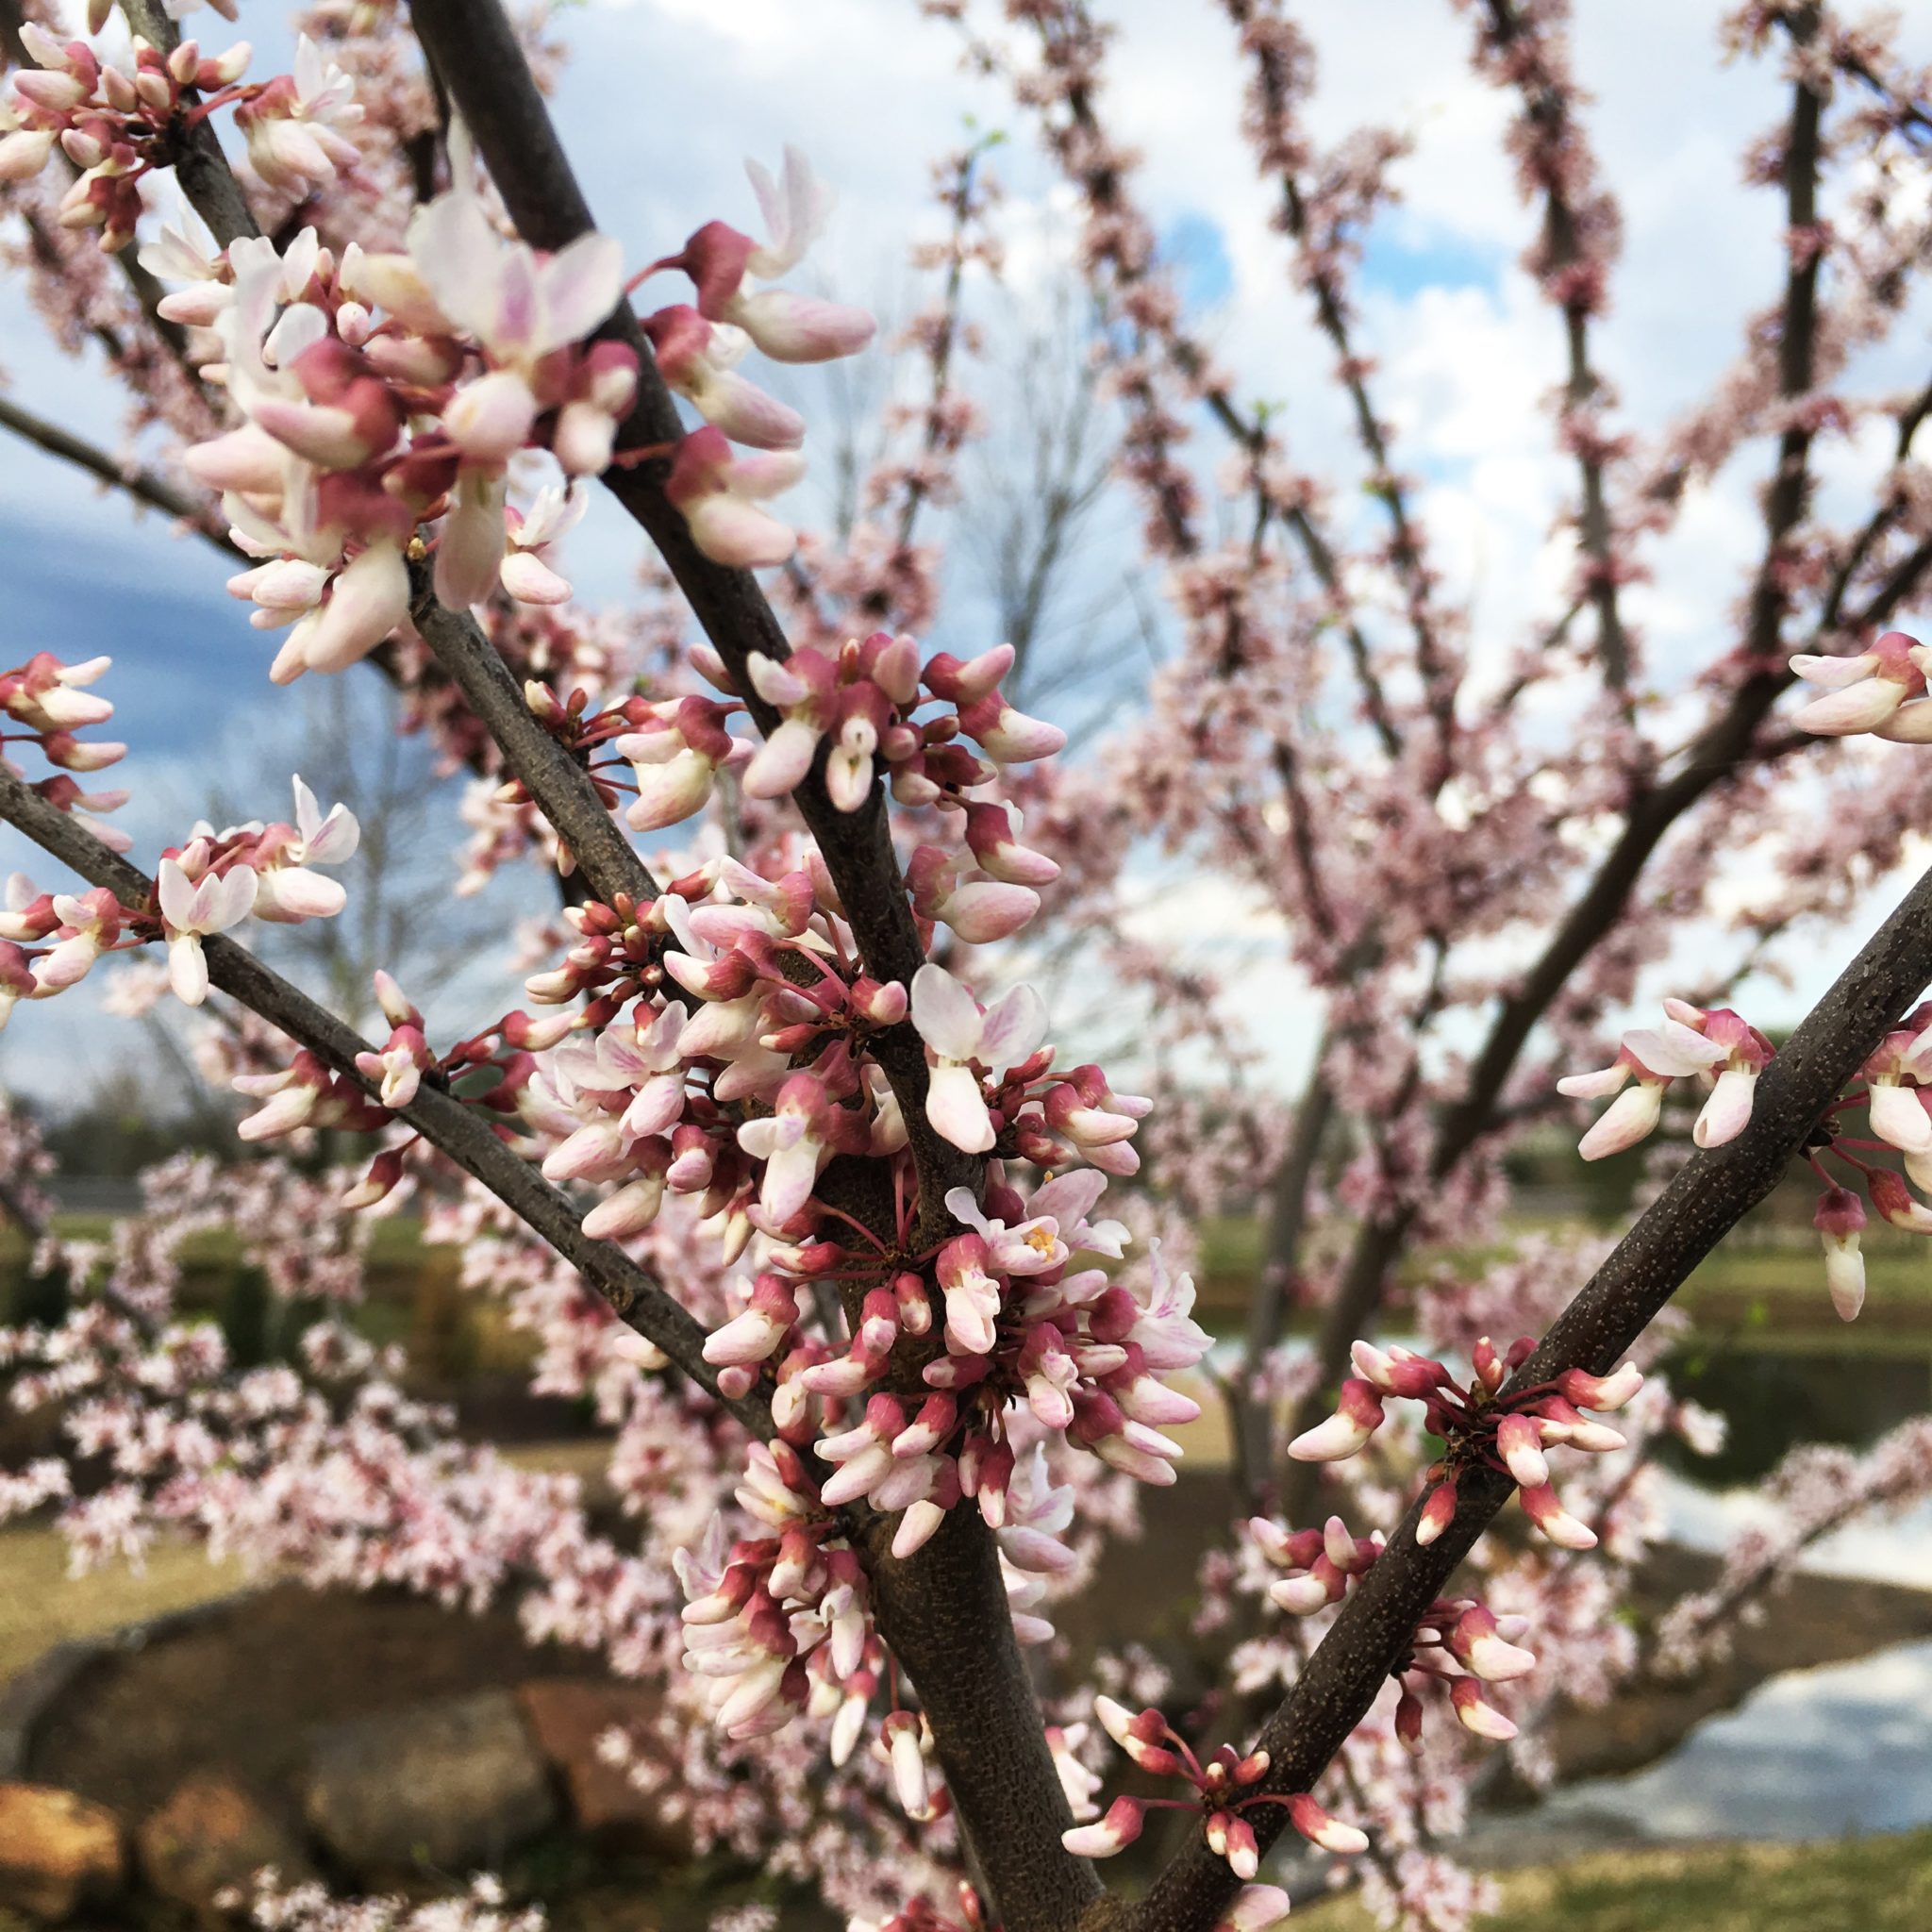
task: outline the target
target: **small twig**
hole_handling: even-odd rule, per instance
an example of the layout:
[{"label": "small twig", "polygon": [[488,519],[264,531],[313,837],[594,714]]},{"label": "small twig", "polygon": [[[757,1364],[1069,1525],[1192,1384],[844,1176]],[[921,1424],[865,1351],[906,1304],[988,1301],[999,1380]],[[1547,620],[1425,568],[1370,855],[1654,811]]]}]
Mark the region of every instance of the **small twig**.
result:
[{"label": "small twig", "polygon": [[52,455],[61,458],[149,508],[181,522],[227,557],[241,558],[243,555],[211,521],[207,500],[197,500],[152,471],[125,466],[94,445],[0,395],[0,425]]},{"label": "small twig", "polygon": [[[584,1236],[577,1208],[500,1140],[493,1126],[449,1094],[425,1081],[409,1106],[394,1110],[400,1118],[480,1183],[580,1273],[625,1324],[643,1335],[756,1436],[768,1441],[775,1431],[768,1409],[757,1399],[729,1399],[719,1393],[715,1372],[702,1356],[705,1331],[691,1315],[618,1248]],[[210,981],[374,1097],[379,1090],[356,1065],[358,1055],[374,1053],[372,1045],[233,941],[215,935],[204,941]],[[153,904],[153,882],[0,764],[0,816],[93,886],[105,887],[130,909],[146,909]]]}]

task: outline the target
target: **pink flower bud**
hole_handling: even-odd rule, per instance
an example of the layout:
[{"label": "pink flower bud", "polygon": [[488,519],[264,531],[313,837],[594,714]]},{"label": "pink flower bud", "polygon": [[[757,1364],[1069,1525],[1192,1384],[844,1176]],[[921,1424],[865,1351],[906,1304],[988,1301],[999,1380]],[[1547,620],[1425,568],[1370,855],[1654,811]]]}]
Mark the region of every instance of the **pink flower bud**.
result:
[{"label": "pink flower bud", "polygon": [[986,944],[1011,936],[1028,923],[1041,905],[1037,892],[1024,886],[984,880],[962,883],[939,901],[933,916],[952,928],[958,938],[970,944]]},{"label": "pink flower bud", "polygon": [[1584,1160],[1599,1160],[1638,1143],[1655,1130],[1661,1113],[1662,1083],[1652,1080],[1641,1080],[1624,1090],[1583,1137],[1577,1148]]},{"label": "pink flower bud", "polygon": [[1229,1815],[1224,1829],[1223,1854],[1235,1876],[1243,1880],[1254,1879],[1258,1868],[1258,1847],[1252,1826],[1240,1815]]},{"label": "pink flower bud", "polygon": [[334,578],[326,604],[294,631],[271,668],[271,680],[285,684],[306,670],[337,673],[358,661],[387,639],[408,617],[409,591],[408,570],[399,546],[387,540],[371,543]]},{"label": "pink flower bud", "polygon": [[528,441],[537,411],[537,401],[521,376],[508,370],[487,373],[459,389],[443,409],[442,427],[467,459],[486,463],[503,463]]},{"label": "pink flower bud", "polygon": [[778,361],[793,363],[822,362],[853,354],[868,345],[877,327],[874,317],[864,309],[801,295],[778,288],[746,298],[741,296],[730,306],[727,319],[745,330],[762,353]]},{"label": "pink flower bud", "polygon": [[50,130],[23,127],[0,136],[0,183],[20,183],[33,178],[41,173],[50,157],[54,143],[54,135]]},{"label": "pink flower bud", "polygon": [[1454,1681],[1450,1688],[1452,1705],[1458,1720],[1472,1734],[1491,1741],[1507,1741],[1517,1736],[1517,1726],[1504,1714],[1483,1701],[1475,1678],[1464,1677]]},{"label": "pink flower bud", "polygon": [[1102,1819],[1092,1824],[1069,1829],[1062,1834],[1061,1841],[1065,1849],[1075,1856],[1099,1858],[1113,1856],[1137,1840],[1144,1826],[1144,1809],[1137,1800],[1124,1796],[1115,1800]]},{"label": "pink flower bud", "polygon": [[1485,1607],[1475,1606],[1465,1611],[1451,1628],[1448,1641],[1452,1653],[1478,1677],[1491,1682],[1507,1681],[1524,1676],[1535,1669],[1536,1659],[1531,1652],[1505,1641],[1499,1633],[1497,1620]]},{"label": "pink flower bud", "polygon": [[1564,1510],[1553,1487],[1547,1483],[1539,1486],[1524,1488],[1519,1491],[1524,1512],[1549,1541],[1564,1548],[1586,1550],[1595,1546],[1598,1540],[1594,1532]]},{"label": "pink flower bud", "polygon": [[1290,1457],[1305,1461],[1341,1460],[1358,1453],[1386,1417],[1384,1407],[1373,1385],[1359,1378],[1351,1376],[1342,1383],[1338,1412],[1326,1421],[1298,1436],[1289,1446]]},{"label": "pink flower bud", "polygon": [[1497,1452],[1515,1481],[1522,1487],[1533,1488],[1548,1481],[1548,1469],[1541,1448],[1541,1430],[1537,1421],[1524,1414],[1509,1414],[1503,1418],[1497,1427]]},{"label": "pink flower bud", "polygon": [[1872,1170],[1867,1176],[1867,1187],[1873,1208],[1891,1225],[1918,1234],[1932,1233],[1932,1210],[1913,1198],[1904,1177],[1889,1170]]},{"label": "pink flower bud", "polygon": [[375,1205],[387,1197],[400,1182],[403,1173],[403,1156],[401,1150],[391,1149],[376,1156],[363,1179],[341,1197],[341,1206],[351,1209],[360,1209]]},{"label": "pink flower bud", "polygon": [[722,431],[708,426],[682,440],[664,489],[668,500],[686,516],[694,543],[713,560],[741,568],[766,567],[786,561],[795,546],[795,534],[758,508],[756,503],[790,488],[803,473],[802,460],[791,453],[735,458]]},{"label": "pink flower bud", "polygon": [[1295,1794],[1288,1807],[1291,1824],[1300,1835],[1322,1849],[1340,1855],[1356,1855],[1367,1849],[1368,1838],[1358,1828],[1332,1817],[1309,1794]]},{"label": "pink flower bud", "polygon": [[1136,1714],[1108,1696],[1095,1695],[1093,1710],[1109,1737],[1139,1767],[1156,1776],[1175,1775],[1181,1771],[1180,1757],[1163,1741],[1168,1727],[1159,1710],[1148,1707]]},{"label": "pink flower bud", "polygon": [[1399,1347],[1385,1353],[1361,1339],[1352,1344],[1351,1358],[1358,1374],[1382,1392],[1410,1399],[1423,1399],[1452,1379],[1448,1369],[1440,1362]]},{"label": "pink flower bud", "polygon": [[936,696],[960,707],[974,704],[992,691],[1013,665],[1017,655],[1011,643],[1004,643],[972,659],[962,661],[950,654],[939,653],[927,661],[923,672],[924,682]]},{"label": "pink flower bud", "polygon": [[1244,1885],[1234,1902],[1213,1926],[1213,1932],[1267,1932],[1288,1917],[1291,1907],[1290,1894],[1274,1886]]},{"label": "pink flower bud", "polygon": [[[1579,1369],[1567,1370],[1556,1379],[1564,1398],[1577,1407],[1602,1412],[1611,1412],[1626,1405],[1642,1388],[1643,1378],[1633,1363],[1626,1362],[1607,1375],[1599,1377]],[[1861,1208],[1858,1215],[1862,1225]]]},{"label": "pink flower bud", "polygon": [[1268,1594],[1271,1600],[1287,1614],[1297,1616],[1310,1615],[1341,1598],[1346,1589],[1346,1579],[1324,1559],[1324,1567],[1295,1575],[1277,1579],[1269,1586]]},{"label": "pink flower bud", "polygon": [[1394,1722],[1396,1738],[1412,1756],[1419,1755],[1423,1747],[1422,1736],[1424,1712],[1422,1703],[1405,1684],[1399,1697]]},{"label": "pink flower bud", "polygon": [[1055,755],[1064,747],[1067,735],[1060,728],[1015,710],[995,691],[960,710],[960,728],[976,741],[994,761],[1004,764],[1035,760]]},{"label": "pink flower bud", "polygon": [[895,1531],[891,1546],[893,1556],[904,1561],[924,1545],[944,1523],[946,1510],[935,1501],[928,1498],[919,1500],[907,1507]]},{"label": "pink flower bud", "polygon": [[1919,1101],[1917,1090],[1901,1086],[1895,1078],[1874,1077],[1871,1080],[1867,1105],[1872,1132],[1879,1139],[1910,1154],[1932,1153],[1932,1120]]}]

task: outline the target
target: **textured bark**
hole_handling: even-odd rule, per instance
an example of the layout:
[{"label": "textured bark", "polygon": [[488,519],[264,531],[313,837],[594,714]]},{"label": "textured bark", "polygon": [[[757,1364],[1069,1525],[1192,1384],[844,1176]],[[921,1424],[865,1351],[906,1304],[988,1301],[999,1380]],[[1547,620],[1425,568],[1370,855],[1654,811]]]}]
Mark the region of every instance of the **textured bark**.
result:
[{"label": "textured bark", "polygon": [[953,1509],[933,1541],[906,1563],[890,1557],[891,1524],[879,1523],[870,1538],[869,1566],[879,1626],[908,1673],[936,1736],[957,1813],[977,1865],[995,1895],[996,1920],[1009,1932],[1071,1932],[1102,1891],[1091,1864],[1066,1853],[1059,1837],[1074,1822],[1055,1774],[1050,1787],[1040,1775],[1039,1758],[1045,1757],[1042,1721],[1012,1625],[992,1534],[969,1504]]},{"label": "textured bark", "polygon": [[[1527,1389],[1574,1367],[1600,1374],[1613,1368],[1695,1267],[1741,1217],[1772,1191],[1847,1080],[1932,980],[1932,872],[1922,878],[1788,1042],[1760,1080],[1751,1124],[1736,1141],[1693,1155],[1575,1297],[1508,1386]],[[1355,1588],[1304,1673],[1255,1741],[1273,1755],[1261,1791],[1288,1794],[1309,1790],[1366,1712],[1410,1641],[1419,1620],[1514,1487],[1507,1475],[1478,1465],[1461,1476],[1456,1519],[1436,1543],[1420,1547],[1413,1534],[1427,1491],[1419,1495],[1380,1557]],[[1208,1932],[1239,1889],[1224,1862],[1207,1852],[1197,1826],[1129,1920],[1135,1932]],[[1282,1829],[1281,1807],[1264,1807],[1251,1819],[1265,1848]]]}]

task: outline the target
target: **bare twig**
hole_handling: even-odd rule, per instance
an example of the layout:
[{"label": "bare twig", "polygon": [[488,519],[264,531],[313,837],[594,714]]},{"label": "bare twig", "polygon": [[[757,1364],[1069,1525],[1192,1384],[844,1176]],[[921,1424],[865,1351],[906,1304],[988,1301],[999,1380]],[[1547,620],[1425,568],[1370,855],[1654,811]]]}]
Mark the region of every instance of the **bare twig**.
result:
[{"label": "bare twig", "polygon": [[241,558],[242,554],[225,536],[211,516],[206,498],[197,499],[152,471],[125,466],[98,447],[0,395],[0,425],[50,454],[65,459],[145,506],[179,521],[229,558]]},{"label": "bare twig", "polygon": [[[1575,439],[1581,497],[1578,513],[1578,541],[1587,561],[1585,592],[1597,616],[1597,645],[1605,680],[1618,694],[1626,717],[1632,716],[1627,689],[1631,671],[1629,642],[1620,610],[1611,525],[1606,498],[1603,452],[1594,435],[1586,432]],[[1568,360],[1564,403],[1566,420],[1590,408],[1603,386],[1589,358],[1589,325],[1594,303],[1585,279],[1572,275],[1572,291],[1562,301]],[[1582,262],[1581,211],[1572,204],[1562,173],[1553,170],[1542,180],[1545,231],[1542,271],[1546,280],[1557,279]],[[1574,150],[1582,142],[1563,92],[1541,77],[1540,64],[1510,61],[1524,96],[1525,119],[1545,137],[1553,150]],[[1526,22],[1513,0],[1491,0],[1490,14],[1493,41],[1507,56],[1527,37]]]}]

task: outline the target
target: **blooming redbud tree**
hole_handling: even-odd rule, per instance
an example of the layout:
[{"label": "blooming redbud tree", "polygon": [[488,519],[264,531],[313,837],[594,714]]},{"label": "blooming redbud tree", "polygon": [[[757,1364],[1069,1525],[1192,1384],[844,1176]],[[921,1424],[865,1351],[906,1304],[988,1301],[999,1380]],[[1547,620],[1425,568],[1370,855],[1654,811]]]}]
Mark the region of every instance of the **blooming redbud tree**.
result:
[{"label": "blooming redbud tree", "polygon": [[[929,642],[974,405],[974,289],[998,275],[999,208],[982,140],[936,166],[938,292],[889,346],[858,304],[826,299],[805,266],[833,199],[803,156],[752,163],[749,200],[638,262],[601,232],[543,90],[559,57],[494,0],[327,0],[300,9],[287,73],[186,0],[1,1],[0,178],[10,261],[60,338],[124,383],[150,466],[97,450],[8,399],[0,423],[225,552],[266,675],[384,676],[466,791],[452,894],[518,868],[548,880],[552,909],[520,941],[521,1002],[455,1038],[387,972],[362,1038],[263,962],[267,928],[344,917],[357,801],[319,800],[298,775],[283,818],[187,824],[142,868],[94,777],[125,751],[95,640],[52,639],[0,675],[0,817],[42,850],[0,909],[0,1024],[100,974],[111,1008],[195,1008],[203,1072],[244,1098],[243,1159],[180,1157],[145,1176],[145,1204],[103,1246],[62,1240],[30,1123],[0,1112],[0,1203],[65,1287],[65,1314],[0,1334],[9,1400],[57,1406],[64,1450],[0,1475],[0,1514],[51,1510],[80,1566],[140,1554],[164,1532],[322,1585],[396,1586],[460,1604],[514,1602],[534,1639],[561,1639],[666,1685],[662,1718],[611,1757],[687,1817],[698,1844],[761,1864],[849,1914],[855,1928],[1259,1932],[1288,1910],[1270,1850],[1289,1831],[1358,1879],[1388,1924],[1465,1925],[1485,1898],[1444,1849],[1503,1750],[1548,1775],[1547,1717],[1643,1674],[1693,1670],[1813,1541],[1932,1488],[1932,1428],[1910,1424],[1864,1458],[1803,1452],[1773,1481],[1783,1527],[1640,1644],[1615,1612],[1657,1530],[1657,1454],[1716,1430],[1653,1371],[1668,1302],[1698,1260],[1796,1164],[1817,1174],[1822,1293],[1852,1319],[1867,1214],[1932,1232],[1932,884],[1922,880],[1781,1047],[1729,1003],[1905,858],[1932,770],[1931,648],[1893,626],[1932,572],[1931,390],[1878,394],[1854,380],[1923,296],[1932,91],[1881,27],[1814,0],[1752,0],[1721,28],[1780,105],[1747,176],[1781,207],[1779,292],[1746,322],[1736,364],[1665,436],[1640,438],[1591,355],[1622,239],[1555,0],[1457,0],[1527,204],[1525,265],[1564,346],[1553,430],[1574,483],[1554,511],[1574,574],[1553,621],[1477,670],[1458,603],[1377,399],[1354,290],[1400,137],[1308,125],[1313,51],[1283,0],[1225,0],[1243,136],[1357,440],[1355,475],[1313,475],[1222,370],[1158,249],[1107,92],[1110,37],[1085,0],[924,1],[976,73],[1009,88],[1074,212],[1116,494],[1172,646],[1088,754],[1021,685],[1032,640]],[[572,1483],[467,1442],[357,1333],[369,1218],[409,1203],[535,1352],[534,1386],[585,1398],[608,1436],[622,1537],[593,1524]],[[1132,1644],[1075,1671],[1054,1609],[1135,1520],[1211,1403],[1225,1421],[1227,1532],[1177,1595],[1216,1652],[1215,1681],[1171,1696],[1153,1652]],[[1241,1078],[1258,1020],[1241,989],[1149,933],[1141,883],[1151,861],[1247,894],[1317,1018],[1298,1096]],[[1499,1238],[1503,1157],[1588,1100],[1585,1159],[1665,1128],[1674,1082],[1700,1108],[1622,1241]],[[1762,475],[1760,553],[1693,666],[1648,662],[1633,588],[1696,490],[1733,464]],[[900,359],[882,452],[838,532],[799,531],[777,504],[805,472],[811,417],[786,366]],[[233,1226],[275,1291],[323,1307],[292,1360],[245,1369],[176,1300],[182,1243]],[[1202,1217],[1260,1191],[1268,1226],[1244,1338],[1211,1362],[1189,1273]],[[618,617],[581,611],[564,572],[566,539],[607,496],[649,540],[644,592]],[[1138,1033],[1132,1079],[1078,1058],[1054,1011],[1097,985]],[[306,1889],[258,1896],[260,1924],[405,1923]],[[1857,508],[1821,509],[1815,473],[1839,445],[1885,452]],[[509,1924],[486,1883],[436,1922]],[[1438,1262],[1397,1320],[1400,1264]]]}]

